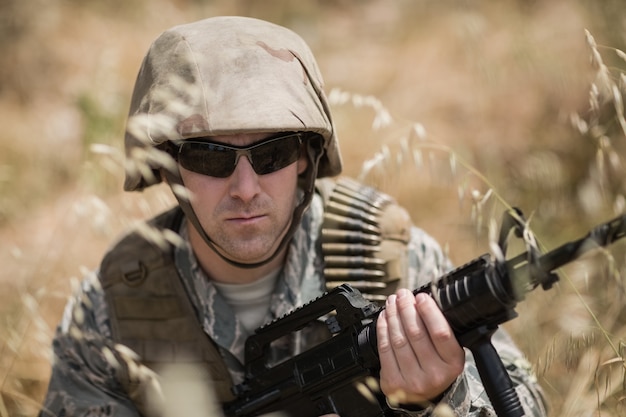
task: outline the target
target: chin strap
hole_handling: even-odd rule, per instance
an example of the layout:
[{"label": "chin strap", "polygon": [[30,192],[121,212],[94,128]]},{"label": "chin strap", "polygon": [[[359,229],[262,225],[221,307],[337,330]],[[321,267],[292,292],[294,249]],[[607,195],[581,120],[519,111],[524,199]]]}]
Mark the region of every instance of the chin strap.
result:
[{"label": "chin strap", "polygon": [[198,218],[191,205],[189,193],[186,189],[182,180],[177,163],[175,169],[168,169],[166,168],[162,170],[178,203],[186,217],[190,220],[192,224],[209,247],[225,261],[236,267],[246,269],[252,269],[265,265],[274,259],[289,243],[300,223],[304,212],[308,207],[312,199],[315,188],[315,180],[317,176],[318,164],[321,157],[322,153],[316,146],[319,142],[312,138],[305,141],[308,166],[303,176],[299,181],[304,192],[301,201],[295,209],[291,223],[287,232],[283,237],[277,249],[267,258],[259,262],[251,263],[242,263],[229,258],[219,249],[221,249],[208,235],[200,223]]}]

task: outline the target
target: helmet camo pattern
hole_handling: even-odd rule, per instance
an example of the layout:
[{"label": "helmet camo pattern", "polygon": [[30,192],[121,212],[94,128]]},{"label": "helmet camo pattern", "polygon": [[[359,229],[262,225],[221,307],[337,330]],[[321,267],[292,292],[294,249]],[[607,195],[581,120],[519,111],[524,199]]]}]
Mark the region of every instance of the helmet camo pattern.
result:
[{"label": "helmet camo pattern", "polygon": [[154,41],[142,63],[133,92],[125,137],[125,146],[127,156],[125,190],[141,190],[160,181],[160,176],[155,171],[173,162],[156,149],[169,140],[183,140],[188,138],[241,133],[284,132],[290,131],[313,132],[323,136],[323,149],[316,177],[334,176],[340,173],[342,165],[327,100],[323,90],[323,82],[318,66],[307,44],[291,30],[265,21],[243,17],[215,17],[169,29]]}]

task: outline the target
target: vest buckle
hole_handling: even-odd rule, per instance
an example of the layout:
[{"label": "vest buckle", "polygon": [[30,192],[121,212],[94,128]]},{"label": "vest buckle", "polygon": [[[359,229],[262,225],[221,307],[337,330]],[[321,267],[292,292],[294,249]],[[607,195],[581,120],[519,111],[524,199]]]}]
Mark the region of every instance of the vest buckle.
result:
[{"label": "vest buckle", "polygon": [[138,260],[126,262],[121,265],[122,280],[130,287],[136,287],[141,285],[145,280],[147,276],[147,269],[144,263]]}]

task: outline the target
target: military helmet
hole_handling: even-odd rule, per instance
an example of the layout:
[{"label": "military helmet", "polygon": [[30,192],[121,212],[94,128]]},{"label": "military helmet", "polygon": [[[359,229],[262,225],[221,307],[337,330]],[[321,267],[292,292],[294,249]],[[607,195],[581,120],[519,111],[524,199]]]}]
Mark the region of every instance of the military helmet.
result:
[{"label": "military helmet", "polygon": [[311,50],[299,35],[290,30],[272,23],[252,18],[233,17],[216,17],[174,27],[160,35],[151,46],[140,68],[133,93],[125,136],[125,145],[127,157],[125,191],[141,190],[162,180],[158,172],[167,162],[156,150],[167,141],[184,140],[189,138],[240,133],[285,132],[311,132],[320,135],[322,142],[317,177],[334,176],[341,172],[342,165],[327,99],[323,91],[323,80]]}]

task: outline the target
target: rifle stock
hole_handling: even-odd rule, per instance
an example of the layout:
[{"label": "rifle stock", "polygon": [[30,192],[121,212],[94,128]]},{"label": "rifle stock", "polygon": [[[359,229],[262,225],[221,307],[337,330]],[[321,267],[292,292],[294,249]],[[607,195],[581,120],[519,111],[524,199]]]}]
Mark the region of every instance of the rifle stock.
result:
[{"label": "rifle stock", "polygon": [[[290,416],[313,417],[328,413],[336,413],[343,417],[373,417],[395,415],[382,396],[365,401],[357,388],[368,377],[377,377],[380,369],[376,339],[376,319],[382,308],[364,299],[358,291],[344,284],[268,325],[260,328],[246,342],[245,380],[232,389],[237,399],[224,405],[224,413],[230,417],[250,417],[278,411]],[[541,254],[520,210],[505,211],[498,243],[500,251],[495,260],[485,254],[445,274],[436,281],[415,290],[415,294],[425,292],[435,298],[461,345],[472,351],[483,385],[498,417],[522,417],[524,412],[507,371],[491,341],[491,337],[500,325],[516,317],[515,305],[540,284],[547,291],[558,279],[555,270],[591,250],[609,245],[626,235],[626,214],[591,229],[586,236],[563,245],[546,254]],[[333,337],[300,354],[275,365],[269,363],[268,352],[273,341],[304,328],[326,316],[326,325]],[[508,236],[512,232],[525,240],[527,252],[505,261]]]}]

